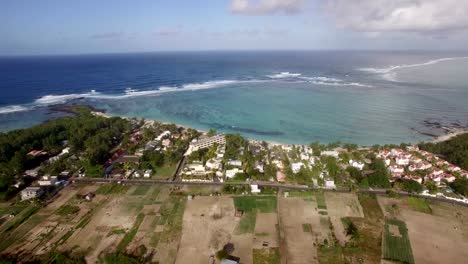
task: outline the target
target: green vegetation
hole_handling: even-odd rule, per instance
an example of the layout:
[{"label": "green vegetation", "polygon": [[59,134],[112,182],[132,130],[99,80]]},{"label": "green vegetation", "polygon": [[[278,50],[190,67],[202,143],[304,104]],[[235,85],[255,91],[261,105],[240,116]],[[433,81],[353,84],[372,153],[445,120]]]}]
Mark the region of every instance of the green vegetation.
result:
[{"label": "green vegetation", "polygon": [[419,145],[420,149],[425,150],[429,152],[434,153],[441,156],[448,161],[459,166],[464,169],[468,171],[468,133],[460,135],[445,141],[434,144],[435,143],[423,143]]},{"label": "green vegetation", "polygon": [[250,186],[246,185],[235,185],[225,184],[224,186],[223,184],[222,192],[226,194],[241,194],[245,192],[250,193],[251,189],[250,190]]},{"label": "green vegetation", "polygon": [[358,198],[361,205],[362,206],[365,217],[365,218],[378,220],[379,219],[383,219],[383,214],[379,205],[375,194],[358,194]]},{"label": "green vegetation", "polygon": [[108,195],[113,194],[121,194],[127,191],[128,190],[128,186],[123,185],[119,184],[103,184],[96,190],[96,194]]},{"label": "green vegetation", "polygon": [[303,230],[303,231],[308,233],[312,232],[312,229],[311,224],[302,224]]},{"label": "green vegetation", "polygon": [[406,180],[406,179],[401,182],[402,189],[410,193],[420,193],[424,190],[423,189],[422,185],[417,182],[413,180]]},{"label": "green vegetation", "polygon": [[468,178],[457,178],[454,182],[450,183],[450,187],[457,193],[461,194],[465,196],[468,196]]},{"label": "green vegetation", "polygon": [[236,228],[235,233],[238,234],[253,233],[255,229],[256,221],[256,212],[245,212],[242,217],[237,227]]},{"label": "green vegetation", "polygon": [[263,213],[276,212],[277,201],[275,196],[238,196],[233,198],[236,210],[242,210],[244,213],[236,229],[236,233],[240,234],[247,233],[253,233],[255,228],[256,218],[256,213],[259,212]]},{"label": "green vegetation", "polygon": [[24,210],[18,215],[13,219],[5,224],[1,229],[1,232],[7,232],[13,230],[24,222],[41,208],[35,205],[32,205]]},{"label": "green vegetation", "polygon": [[161,218],[165,217],[165,226],[164,230],[161,235],[159,240],[164,242],[168,242],[173,240],[181,235],[182,229],[183,220],[183,216],[185,208],[185,204],[186,200],[181,197],[171,197],[171,202],[173,205],[171,210],[169,214],[163,216],[161,212]]},{"label": "green vegetation", "polygon": [[333,264],[342,264],[346,263],[344,257],[344,250],[341,246],[337,245],[319,245],[317,252],[320,263]]},{"label": "green vegetation", "polygon": [[316,192],[315,193],[316,200],[317,202],[317,207],[320,209],[327,209],[326,203],[325,201],[325,197],[323,191],[318,191]]},{"label": "green vegetation", "polygon": [[279,264],[281,260],[280,253],[278,248],[266,248],[262,249],[253,249],[253,263],[256,264]]},{"label": "green vegetation", "polygon": [[277,200],[275,196],[237,196],[233,197],[236,210],[242,210],[245,212],[258,212],[265,213],[276,212],[277,204]]},{"label": "green vegetation", "polygon": [[240,154],[240,149],[246,147],[248,142],[241,136],[238,134],[227,134],[225,135],[226,141],[226,147],[225,151],[224,160],[237,159],[239,158]]},{"label": "green vegetation", "polygon": [[[49,156],[57,155],[63,149],[63,140],[68,140],[68,144],[70,148],[70,154],[75,153],[83,153],[81,160],[70,161],[60,160],[55,164],[44,167],[48,171],[54,172],[68,167],[75,170],[82,166],[85,170],[87,175],[92,176],[101,176],[103,171],[103,163],[111,156],[111,151],[120,141],[123,134],[129,132],[130,126],[128,121],[119,117],[107,118],[93,115],[88,108],[81,107],[76,107],[72,109],[77,115],[73,117],[65,117],[51,120],[43,124],[26,129],[15,130],[7,133],[0,133],[0,198],[8,199],[18,191],[9,187],[15,182],[15,176],[21,176],[24,171],[38,166],[43,160]],[[47,156],[43,157],[33,157],[26,154],[32,150],[42,150],[47,152]]]},{"label": "green vegetation", "polygon": [[76,213],[80,211],[80,208],[78,206],[72,205],[63,205],[63,206],[59,208],[56,212],[58,215],[65,216],[71,215]]},{"label": "green vegetation", "polygon": [[80,255],[73,254],[69,252],[65,252],[55,251],[55,250],[49,253],[48,253],[46,257],[41,263],[54,264],[85,264],[86,262],[84,256]]},{"label": "green vegetation", "polygon": [[[405,222],[395,219],[388,219],[385,221],[384,230],[383,255],[383,258],[389,260],[412,264],[414,261],[410,241],[408,236],[408,232]],[[393,226],[393,231],[391,227],[391,226]]]},{"label": "green vegetation", "polygon": [[375,158],[373,158],[372,163],[370,167],[371,170],[373,170],[373,173],[371,174],[361,182],[360,183],[361,187],[367,185],[371,187],[389,188],[390,187],[389,177],[389,173],[383,160]]},{"label": "green vegetation", "polygon": [[138,214],[134,224],[131,230],[127,233],[125,235],[120,242],[117,247],[117,251],[119,252],[123,252],[133,239],[136,234],[141,223],[142,223],[145,216],[143,213],[139,213],[141,214]]},{"label": "green vegetation", "polygon": [[143,257],[131,255],[127,254],[123,252],[117,252],[113,253],[107,254],[101,257],[100,262],[104,264],[112,264],[116,263],[121,264],[133,264],[146,263],[145,259]]},{"label": "green vegetation", "polygon": [[361,218],[349,217],[341,219],[344,227],[347,233],[352,238],[344,246],[340,246],[336,241],[327,241],[318,247],[318,255],[320,263],[380,263],[381,259],[381,233],[383,222],[383,214],[381,211],[375,195],[358,194],[358,197],[363,209],[365,217]]},{"label": "green vegetation", "polygon": [[152,185],[138,185],[135,189],[130,195],[133,196],[142,196],[146,195],[146,193],[150,190],[151,186]]},{"label": "green vegetation", "polygon": [[412,208],[416,210],[424,213],[431,214],[432,212],[432,210],[427,200],[422,198],[410,197],[408,199],[408,203]]}]

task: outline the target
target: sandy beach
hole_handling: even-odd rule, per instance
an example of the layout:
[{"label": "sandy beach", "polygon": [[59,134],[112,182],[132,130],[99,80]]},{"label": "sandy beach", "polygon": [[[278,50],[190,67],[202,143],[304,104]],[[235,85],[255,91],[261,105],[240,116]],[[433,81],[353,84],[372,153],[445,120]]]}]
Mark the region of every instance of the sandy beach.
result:
[{"label": "sandy beach", "polygon": [[451,131],[446,134],[442,135],[441,135],[437,137],[430,141],[432,143],[437,143],[446,141],[452,138],[462,134],[468,133],[468,128],[454,128],[449,130]]}]

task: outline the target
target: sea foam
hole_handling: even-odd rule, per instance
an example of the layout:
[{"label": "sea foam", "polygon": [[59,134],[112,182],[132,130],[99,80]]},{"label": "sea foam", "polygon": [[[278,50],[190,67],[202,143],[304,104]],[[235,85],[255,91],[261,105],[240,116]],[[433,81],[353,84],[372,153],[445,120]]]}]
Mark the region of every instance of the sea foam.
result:
[{"label": "sea foam", "polygon": [[16,112],[27,111],[31,109],[31,108],[25,106],[17,105],[12,105],[8,106],[0,107],[0,114],[4,114]]},{"label": "sea foam", "polygon": [[432,60],[426,62],[414,64],[406,64],[391,66],[383,68],[371,68],[373,67],[365,68],[360,68],[357,70],[368,72],[380,74],[387,74],[395,70],[407,68],[417,67],[431,65],[446,61],[457,60],[464,59],[468,59],[468,57],[451,57],[449,58],[443,58]]},{"label": "sea foam", "polygon": [[267,77],[274,79],[288,78],[297,77],[301,76],[303,74],[299,73],[284,72],[280,72],[280,73],[273,74],[271,75],[267,75]]}]

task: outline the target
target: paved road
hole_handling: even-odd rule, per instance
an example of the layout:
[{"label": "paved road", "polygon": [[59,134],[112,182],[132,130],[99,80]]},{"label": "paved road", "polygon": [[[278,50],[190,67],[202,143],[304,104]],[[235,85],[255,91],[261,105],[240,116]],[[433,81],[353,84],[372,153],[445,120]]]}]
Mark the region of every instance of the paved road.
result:
[{"label": "paved road", "polygon": [[[332,192],[341,192],[346,193],[352,191],[349,189],[328,189],[316,187],[311,187],[303,185],[295,185],[266,182],[236,182],[234,183],[230,182],[226,183],[218,182],[188,182],[165,180],[143,179],[123,179],[101,178],[72,178],[70,181],[96,183],[114,183],[137,184],[150,184],[183,185],[206,186],[240,185],[247,185],[256,184],[262,187],[270,187],[279,188],[285,190],[304,190],[309,191],[316,190],[320,190]],[[434,197],[398,191],[394,192],[401,196],[412,197],[417,197],[460,205],[468,207],[467,203],[452,200],[441,197]],[[378,195],[387,195],[387,190],[383,189],[360,189],[355,192],[366,193],[372,193]]]}]

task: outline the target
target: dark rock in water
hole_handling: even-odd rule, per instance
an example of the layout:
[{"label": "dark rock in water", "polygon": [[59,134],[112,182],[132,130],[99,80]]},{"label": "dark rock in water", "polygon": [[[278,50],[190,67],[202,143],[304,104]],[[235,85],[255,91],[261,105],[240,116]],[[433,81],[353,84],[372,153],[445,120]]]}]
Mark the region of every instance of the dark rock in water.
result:
[{"label": "dark rock in water", "polygon": [[253,129],[240,127],[215,123],[202,123],[212,128],[219,129],[231,130],[233,131],[247,133],[259,135],[264,136],[279,136],[284,135],[284,133],[279,131],[264,131]]},{"label": "dark rock in water", "polygon": [[436,121],[424,120],[423,123],[426,127],[437,128],[441,128],[442,126],[440,122]]},{"label": "dark rock in water", "polygon": [[47,106],[49,110],[55,112],[59,112],[71,114],[77,114],[75,107],[80,106],[88,108],[92,111],[105,113],[107,111],[104,109],[99,109],[94,107],[90,105],[82,104],[58,104],[56,105]]}]

